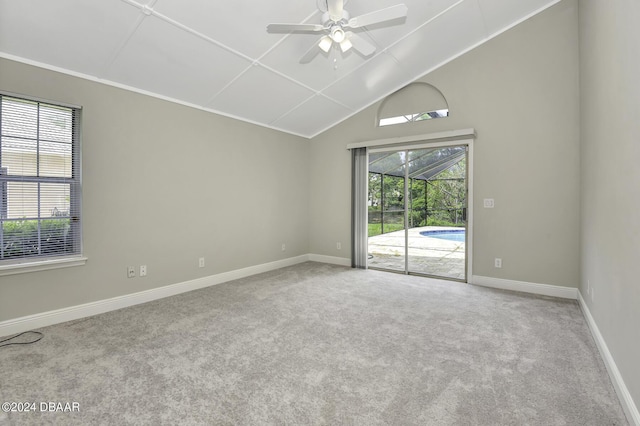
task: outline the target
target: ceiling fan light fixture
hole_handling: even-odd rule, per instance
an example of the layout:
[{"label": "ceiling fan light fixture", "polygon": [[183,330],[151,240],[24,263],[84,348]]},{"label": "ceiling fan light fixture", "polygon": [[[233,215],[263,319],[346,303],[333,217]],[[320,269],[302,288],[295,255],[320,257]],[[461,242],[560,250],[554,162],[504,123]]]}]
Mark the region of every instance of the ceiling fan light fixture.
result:
[{"label": "ceiling fan light fixture", "polygon": [[331,38],[329,36],[325,36],[320,39],[320,40],[318,44],[318,47],[326,53],[328,53],[331,47],[333,42]]},{"label": "ceiling fan light fixture", "polygon": [[340,43],[341,52],[342,51],[343,53],[346,52],[353,47],[353,45],[351,41],[347,38]]},{"label": "ceiling fan light fixture", "polygon": [[341,27],[336,25],[337,26],[332,27],[331,30],[331,39],[337,43],[341,43],[345,40],[346,36],[344,31]]}]

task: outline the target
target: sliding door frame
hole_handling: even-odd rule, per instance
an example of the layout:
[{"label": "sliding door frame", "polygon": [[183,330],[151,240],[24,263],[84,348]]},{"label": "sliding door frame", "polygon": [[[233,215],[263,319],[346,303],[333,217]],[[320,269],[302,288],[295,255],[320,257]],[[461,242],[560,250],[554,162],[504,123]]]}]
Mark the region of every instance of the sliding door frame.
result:
[{"label": "sliding door frame", "polygon": [[[466,270],[464,282],[469,283],[473,274],[472,268],[473,262],[473,183],[473,149],[475,137],[475,129],[464,129],[466,130],[444,132],[433,134],[421,135],[399,138],[386,139],[348,144],[347,149],[367,147],[367,159],[369,154],[379,152],[406,151],[420,149],[442,148],[454,146],[467,146],[467,218],[465,256]],[[405,206],[405,273],[408,273],[408,258],[406,250],[408,243],[407,221],[408,217],[408,210]],[[407,182],[408,168],[405,168],[405,200],[408,200],[408,186]],[[411,273],[417,275],[424,275],[422,274]],[[447,277],[439,277],[445,279]]]}]

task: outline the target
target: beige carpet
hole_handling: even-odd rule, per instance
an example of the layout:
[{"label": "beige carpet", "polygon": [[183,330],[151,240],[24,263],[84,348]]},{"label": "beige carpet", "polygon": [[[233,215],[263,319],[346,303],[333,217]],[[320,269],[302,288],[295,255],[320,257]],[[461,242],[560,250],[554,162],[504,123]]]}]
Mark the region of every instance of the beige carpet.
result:
[{"label": "beige carpet", "polygon": [[79,412],[0,412],[0,424],[121,425],[125,424],[332,425],[623,425],[627,423],[577,302],[487,289],[464,284],[314,263],[303,264],[85,319],[40,329],[45,337],[33,345],[0,347],[0,401],[78,403]]}]

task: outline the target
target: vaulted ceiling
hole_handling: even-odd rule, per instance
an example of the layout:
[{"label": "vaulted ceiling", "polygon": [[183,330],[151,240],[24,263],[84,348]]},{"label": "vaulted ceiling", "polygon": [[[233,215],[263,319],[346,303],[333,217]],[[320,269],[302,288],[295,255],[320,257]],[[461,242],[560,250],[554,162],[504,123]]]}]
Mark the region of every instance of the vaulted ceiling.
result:
[{"label": "vaulted ceiling", "polygon": [[443,64],[559,1],[555,0],[347,0],[344,7],[353,17],[404,2],[408,9],[406,19],[394,20],[392,24],[359,28],[357,33],[378,49],[367,59],[353,49],[343,53],[338,48],[319,54],[309,63],[301,64],[300,59],[318,40],[318,35],[305,33],[275,34],[266,32],[268,23],[321,23],[325,0],[0,0],[0,56],[100,81],[305,137],[313,137]]}]

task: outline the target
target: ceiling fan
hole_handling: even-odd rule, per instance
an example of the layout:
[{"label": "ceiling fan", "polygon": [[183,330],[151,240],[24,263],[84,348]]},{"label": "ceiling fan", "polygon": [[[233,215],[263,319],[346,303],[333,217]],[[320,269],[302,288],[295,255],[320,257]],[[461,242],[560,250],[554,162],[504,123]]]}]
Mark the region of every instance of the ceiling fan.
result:
[{"label": "ceiling fan", "polygon": [[369,57],[376,51],[376,47],[370,43],[364,38],[349,29],[357,30],[366,26],[371,26],[406,17],[408,8],[405,4],[399,4],[351,18],[349,12],[343,8],[346,0],[318,0],[318,7],[323,13],[322,24],[286,24],[272,23],[267,26],[267,31],[271,33],[293,32],[314,33],[324,33],[318,41],[300,58],[300,63],[309,63],[321,50],[327,53],[334,45],[339,46],[341,51],[345,52],[352,48],[365,57]]}]

